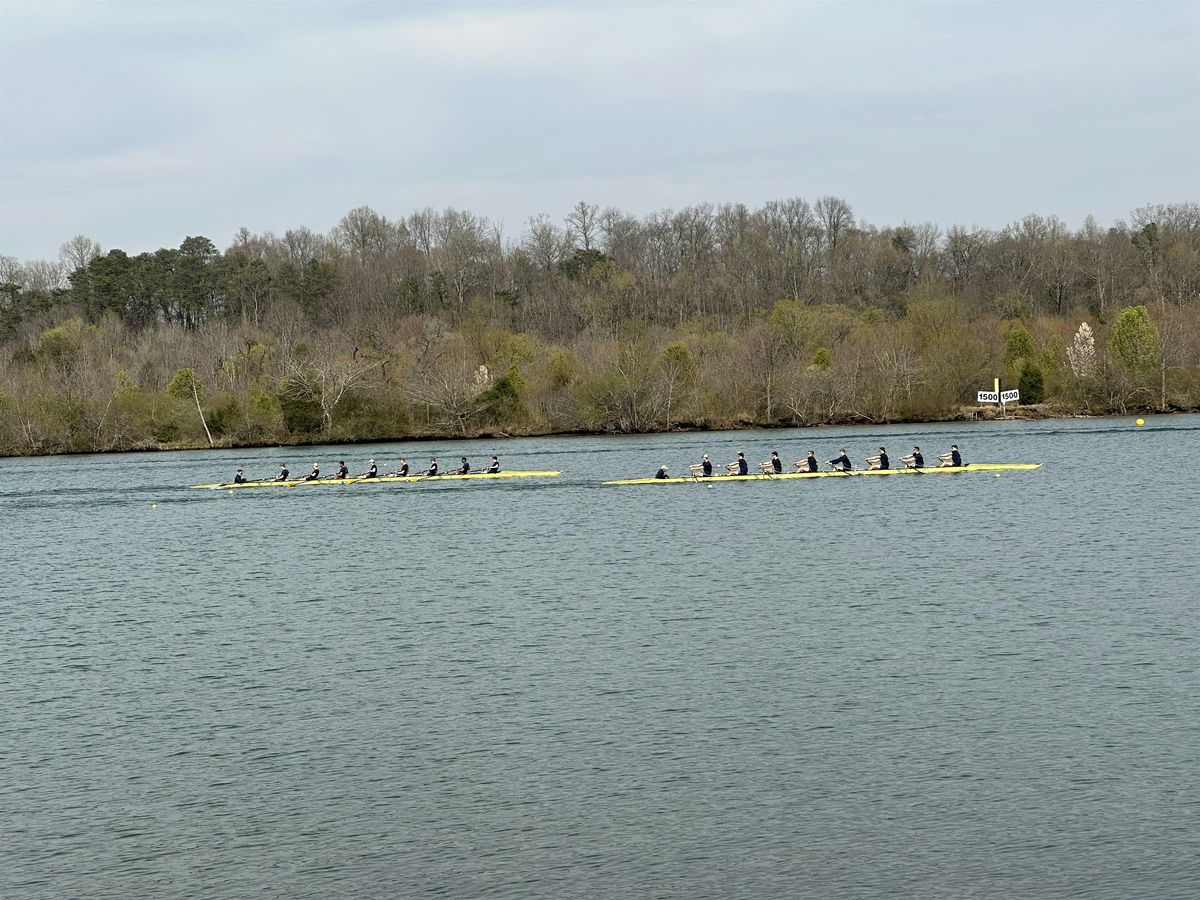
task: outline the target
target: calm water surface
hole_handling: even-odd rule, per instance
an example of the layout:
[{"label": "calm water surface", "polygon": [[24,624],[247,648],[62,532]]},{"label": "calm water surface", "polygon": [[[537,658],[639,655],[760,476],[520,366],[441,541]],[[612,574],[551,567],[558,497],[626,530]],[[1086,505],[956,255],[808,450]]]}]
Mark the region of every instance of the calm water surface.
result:
[{"label": "calm water surface", "polygon": [[[0,660],[0,897],[319,897],[1200,897],[1200,538],[1200,486],[1184,463],[1200,448],[1200,416],[1147,420],[1100,420],[506,441],[0,460]],[[896,457],[915,442],[936,453],[956,440],[969,461],[1043,461],[1034,473],[605,488],[603,478],[650,475],[663,462],[678,471],[705,451],[724,462],[742,448],[756,462],[777,448],[790,462],[812,446],[824,460],[845,444],[857,461],[884,442]],[[497,453],[508,468],[562,468],[558,480],[221,492],[187,490],[194,483],[320,462],[441,458]]]}]

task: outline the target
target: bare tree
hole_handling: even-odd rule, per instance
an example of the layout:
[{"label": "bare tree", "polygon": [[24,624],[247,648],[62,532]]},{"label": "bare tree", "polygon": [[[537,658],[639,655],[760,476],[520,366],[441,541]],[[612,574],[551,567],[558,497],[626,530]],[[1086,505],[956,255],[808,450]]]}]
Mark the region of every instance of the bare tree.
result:
[{"label": "bare tree", "polygon": [[829,251],[835,250],[845,232],[854,225],[853,213],[850,204],[840,197],[830,196],[821,197],[817,202],[815,208],[816,215],[823,229],[825,244]]},{"label": "bare tree", "polygon": [[371,373],[381,369],[385,361],[382,357],[358,353],[357,347],[349,354],[329,341],[317,345],[315,350],[303,357],[292,356],[287,361],[280,387],[284,394],[296,400],[317,402],[321,410],[323,429],[328,434],[332,429],[335,411],[352,387],[364,381]]},{"label": "bare tree", "polygon": [[84,235],[78,234],[61,246],[59,253],[59,259],[66,268],[68,273],[87,266],[102,253],[100,245]]},{"label": "bare tree", "polygon": [[567,231],[573,241],[583,249],[588,250],[592,249],[600,232],[599,215],[599,206],[580,201],[574,209],[566,217]]},{"label": "bare tree", "polygon": [[522,242],[522,246],[542,272],[551,275],[569,251],[569,236],[565,231],[552,223],[548,216],[544,215],[531,216],[528,221],[528,229]]},{"label": "bare tree", "polygon": [[296,229],[290,229],[285,232],[281,242],[287,262],[298,268],[302,268],[311,261],[323,261],[328,257],[324,247],[325,239],[304,226]]},{"label": "bare tree", "polygon": [[24,269],[27,289],[33,291],[50,292],[66,286],[66,273],[64,265],[60,262],[40,260],[35,260],[27,263]]}]

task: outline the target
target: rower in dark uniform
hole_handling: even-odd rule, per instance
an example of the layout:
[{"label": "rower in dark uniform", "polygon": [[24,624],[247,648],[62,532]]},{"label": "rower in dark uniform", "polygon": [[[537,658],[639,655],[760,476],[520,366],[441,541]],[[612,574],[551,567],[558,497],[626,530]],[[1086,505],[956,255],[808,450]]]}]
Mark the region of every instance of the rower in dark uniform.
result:
[{"label": "rower in dark uniform", "polygon": [[736,461],[726,465],[728,475],[734,475],[743,476],[748,475],[748,465],[743,452],[739,452]]},{"label": "rower in dark uniform", "polygon": [[492,455],[490,463],[486,470],[486,474],[498,474],[500,471],[500,464],[496,455]]},{"label": "rower in dark uniform", "polygon": [[369,461],[369,467],[367,471],[358,476],[360,478],[364,478],[369,479],[378,477],[378,470],[374,459],[369,460]]},{"label": "rower in dark uniform", "polygon": [[399,462],[400,464],[399,468],[388,477],[407,477],[409,474],[409,465],[405,458],[400,458]]},{"label": "rower in dark uniform", "polygon": [[770,460],[766,462],[760,463],[760,467],[765,474],[782,474],[783,469],[781,460],[777,451],[773,451]]},{"label": "rower in dark uniform", "polygon": [[909,468],[920,469],[924,467],[923,456],[918,446],[914,446],[912,454],[901,458],[901,460],[907,464]]},{"label": "rower in dark uniform", "polygon": [[890,461],[887,453],[885,447],[880,447],[878,456],[868,457],[866,461],[868,465],[869,470],[888,470],[890,466]]},{"label": "rower in dark uniform", "polygon": [[338,467],[334,475],[334,478],[339,479],[344,479],[348,478],[348,470],[344,461],[339,461]]},{"label": "rower in dark uniform", "polygon": [[815,451],[810,449],[807,454],[806,458],[795,463],[796,470],[799,472],[817,472],[819,469],[819,463],[815,456]]},{"label": "rower in dark uniform", "polygon": [[435,458],[430,458],[430,465],[428,469],[422,473],[423,476],[430,477],[438,475],[438,465]]},{"label": "rower in dark uniform", "polygon": [[237,484],[242,484],[247,483],[248,480],[245,477],[242,468],[238,468],[236,472],[232,483]]},{"label": "rower in dark uniform", "polygon": [[460,457],[460,465],[454,474],[461,475],[466,475],[470,473],[470,465],[466,457]]},{"label": "rower in dark uniform", "polygon": [[692,477],[711,477],[713,469],[708,453],[702,456],[702,462],[698,464],[689,464],[689,469]]},{"label": "rower in dark uniform", "polygon": [[828,464],[841,471],[847,472],[852,470],[852,464],[844,448],[840,448],[840,456],[828,461]]},{"label": "rower in dark uniform", "polygon": [[272,480],[281,482],[289,480],[290,472],[282,462],[279,467],[281,472]]},{"label": "rower in dark uniform", "polygon": [[665,465],[661,465],[654,477],[656,479],[665,479],[669,478],[668,471],[668,467]]},{"label": "rower in dark uniform", "polygon": [[957,445],[952,443],[949,452],[939,455],[939,467],[963,467],[962,458]]},{"label": "rower in dark uniform", "polygon": [[302,481],[308,482],[320,479],[319,464],[314,463],[312,471],[303,477]]}]

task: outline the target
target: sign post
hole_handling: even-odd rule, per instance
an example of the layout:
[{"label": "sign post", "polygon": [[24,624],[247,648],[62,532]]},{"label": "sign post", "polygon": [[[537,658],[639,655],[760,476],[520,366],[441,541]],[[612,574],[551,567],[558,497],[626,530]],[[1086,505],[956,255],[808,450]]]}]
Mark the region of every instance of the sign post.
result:
[{"label": "sign post", "polygon": [[994,378],[994,389],[990,391],[977,391],[977,402],[981,404],[995,404],[1000,406],[1003,416],[1006,404],[1019,402],[1020,396],[1018,389],[1001,390],[1001,378]]}]

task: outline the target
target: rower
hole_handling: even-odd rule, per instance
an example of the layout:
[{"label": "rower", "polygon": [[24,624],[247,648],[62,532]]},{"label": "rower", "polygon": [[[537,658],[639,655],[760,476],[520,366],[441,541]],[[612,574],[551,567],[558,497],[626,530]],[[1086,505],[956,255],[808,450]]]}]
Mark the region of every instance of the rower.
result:
[{"label": "rower", "polygon": [[500,471],[500,464],[496,455],[492,455],[490,464],[486,470],[486,474],[498,474]]},{"label": "rower", "polygon": [[376,478],[378,475],[378,471],[374,458],[369,461],[369,467],[367,471],[358,476],[360,478],[367,478],[365,479]]},{"label": "rower", "polygon": [[348,478],[348,470],[343,459],[338,463],[338,467],[334,475],[334,479],[344,479]]},{"label": "rower", "polygon": [[428,469],[421,474],[426,477],[438,476],[438,465],[435,458],[430,458],[430,465]]},{"label": "rower", "polygon": [[881,446],[877,455],[866,458],[869,470],[888,470],[890,466],[890,462],[885,448]]},{"label": "rower", "polygon": [[312,471],[302,478],[302,481],[308,482],[320,479],[319,464],[314,463]]},{"label": "rower", "polygon": [[712,464],[708,455],[704,454],[702,457],[702,462],[698,464],[690,464],[689,467],[692,477],[712,477]]},{"label": "rower", "polygon": [[939,467],[962,467],[963,465],[961,454],[956,444],[952,444],[948,452],[939,455]]},{"label": "rower", "polygon": [[829,464],[839,471],[848,472],[852,470],[852,464],[843,447],[839,450],[840,455],[834,459],[828,461]]},{"label": "rower", "polygon": [[244,473],[242,468],[238,468],[236,472],[232,483],[237,484],[242,484],[247,483],[248,480],[245,478]]},{"label": "rower", "polygon": [[405,458],[400,458],[399,463],[399,468],[394,472],[387,477],[407,477],[409,473],[409,466]]},{"label": "rower", "polygon": [[748,465],[743,452],[738,452],[736,461],[726,465],[727,475],[733,475],[744,476],[748,475]]},{"label": "rower", "polygon": [[796,461],[795,467],[798,472],[817,472],[819,469],[819,464],[814,451],[810,448],[805,459]]},{"label": "rower", "polygon": [[289,480],[289,471],[282,462],[279,467],[280,469],[279,475],[271,480],[281,482]]},{"label": "rower", "polygon": [[457,470],[455,470],[454,474],[459,475],[466,475],[470,473],[470,465],[466,457],[460,457],[460,465]]},{"label": "rower", "polygon": [[770,460],[759,464],[762,471],[766,474],[782,474],[782,462],[777,451],[773,451]]},{"label": "rower", "polygon": [[665,465],[661,465],[654,477],[656,479],[665,479],[669,478],[668,471],[668,467]]},{"label": "rower", "polygon": [[915,469],[922,469],[924,466],[923,456],[919,447],[914,446],[912,454],[907,456],[901,457],[901,461],[906,463],[907,467]]}]

